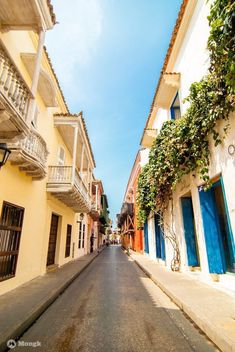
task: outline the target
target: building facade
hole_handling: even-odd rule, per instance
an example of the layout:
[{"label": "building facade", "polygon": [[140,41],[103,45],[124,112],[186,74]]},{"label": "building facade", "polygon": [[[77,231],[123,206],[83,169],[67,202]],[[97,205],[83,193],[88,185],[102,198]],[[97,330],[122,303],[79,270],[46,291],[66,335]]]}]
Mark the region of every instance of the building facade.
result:
[{"label": "building facade", "polygon": [[82,112],[76,115],[70,113],[44,44],[46,30],[52,29],[55,23],[55,16],[49,0],[8,1],[1,0],[0,9],[0,143],[12,151],[6,164],[0,169],[0,295],[46,272],[69,262],[90,251],[90,235],[92,231],[89,219],[92,209],[97,204],[92,201],[93,173],[95,162]]},{"label": "building facade", "polygon": [[[145,252],[150,258],[172,269],[178,260],[178,266],[175,270],[179,269],[195,277],[208,281],[216,280],[229,287],[235,286],[235,204],[234,200],[235,182],[235,144],[234,137],[235,125],[234,112],[229,115],[230,129],[222,143],[216,146],[211,135],[209,142],[210,154],[210,161],[208,173],[212,186],[209,190],[205,191],[203,187],[204,183],[196,170],[185,176],[178,182],[164,212],[160,214],[157,208],[155,213],[151,213],[144,227],[144,234]],[[141,167],[148,163],[150,149],[166,121],[179,120],[186,112],[189,106],[188,102],[184,100],[189,94],[189,90],[192,83],[200,81],[208,72],[210,61],[207,45],[210,29],[207,17],[210,12],[210,4],[202,0],[184,1],[182,4],[163,66],[141,142]],[[216,130],[220,132],[226,127],[226,121],[217,121]]]},{"label": "building facade", "polygon": [[117,220],[120,233],[122,237],[122,245],[125,249],[130,248],[135,251],[139,252],[143,252],[143,231],[138,225],[138,221],[137,216],[138,212],[138,208],[136,200],[137,196],[137,192],[138,178],[141,170],[140,157],[140,152],[138,152],[133,166],[131,172],[125,193],[124,199],[120,213],[117,217]]}]

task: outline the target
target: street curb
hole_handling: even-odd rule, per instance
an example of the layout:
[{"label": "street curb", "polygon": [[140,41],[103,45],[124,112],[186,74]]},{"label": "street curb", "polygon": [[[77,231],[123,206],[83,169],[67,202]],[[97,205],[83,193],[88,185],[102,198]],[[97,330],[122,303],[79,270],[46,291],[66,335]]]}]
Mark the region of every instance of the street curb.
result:
[{"label": "street curb", "polygon": [[179,299],[159,281],[130,254],[125,253],[130,256],[136,264],[154,283],[185,313],[198,327],[221,351],[226,352],[235,352],[235,347],[232,341],[228,341],[228,339],[223,337],[224,336],[219,335],[217,329],[209,322],[203,319],[196,315],[194,311],[181,300]]},{"label": "street curb", "polygon": [[28,328],[39,318],[52,303],[64,292],[81,273],[91,264],[104,249],[105,248],[101,248],[88,263],[71,277],[64,283],[58,288],[53,291],[52,292],[49,297],[46,298],[33,309],[28,315],[25,320],[18,325],[19,326],[14,327],[14,331],[7,333],[5,337],[1,336],[0,347],[0,352],[8,351],[7,341],[12,339],[15,340],[19,339],[19,337],[23,335]]}]

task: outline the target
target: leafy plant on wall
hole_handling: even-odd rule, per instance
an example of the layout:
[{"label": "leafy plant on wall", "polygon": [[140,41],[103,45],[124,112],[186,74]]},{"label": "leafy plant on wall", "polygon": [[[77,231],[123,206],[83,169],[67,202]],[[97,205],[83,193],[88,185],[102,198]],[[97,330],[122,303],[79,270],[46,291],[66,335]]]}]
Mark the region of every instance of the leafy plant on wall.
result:
[{"label": "leafy plant on wall", "polygon": [[143,169],[139,177],[137,201],[138,205],[138,218],[140,227],[145,222],[151,211],[160,210],[163,212],[172,196],[172,192],[183,176],[193,171],[197,170],[201,178],[205,183],[205,188],[210,188],[210,180],[208,175],[210,158],[209,142],[209,138],[212,134],[215,146],[221,143],[229,127],[228,122],[224,130],[224,135],[221,137],[216,128],[218,120],[224,120],[228,121],[230,112],[234,111],[235,75],[235,69],[234,54],[235,50],[234,23],[235,4],[233,0],[215,0],[211,6],[209,18],[210,34],[208,41],[208,47],[210,58],[210,63],[209,72],[202,80],[191,85],[189,95],[186,100],[190,103],[189,107],[185,115],[179,119],[165,122],[160,132],[156,138],[151,148],[149,156],[149,162]]}]

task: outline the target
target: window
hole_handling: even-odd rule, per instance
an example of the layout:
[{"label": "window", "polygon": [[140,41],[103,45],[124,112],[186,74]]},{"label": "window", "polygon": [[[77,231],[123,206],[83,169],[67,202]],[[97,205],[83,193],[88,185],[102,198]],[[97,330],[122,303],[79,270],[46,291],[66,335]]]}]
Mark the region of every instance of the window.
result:
[{"label": "window", "polygon": [[36,106],[33,118],[31,122],[32,126],[36,129],[37,129],[37,122],[39,113],[39,109],[38,106]]},{"label": "window", "polygon": [[85,236],[85,224],[83,224],[83,229],[82,242],[82,248],[84,248]]},{"label": "window", "polygon": [[63,147],[61,146],[59,146],[58,153],[58,158],[57,162],[58,166],[64,166],[65,162],[65,151]]},{"label": "window", "polygon": [[78,243],[78,247],[79,249],[82,248],[82,223],[80,220],[79,225],[79,232]]},{"label": "window", "polygon": [[0,281],[8,279],[15,276],[20,243],[21,234],[22,228],[23,223],[24,209],[6,202],[3,202],[2,212],[1,216],[0,227]]},{"label": "window", "polygon": [[78,244],[78,248],[80,249],[85,247],[85,224],[82,224],[81,220],[79,223],[79,233]]},{"label": "window", "polygon": [[171,119],[173,120],[178,119],[181,117],[180,105],[179,94],[177,93],[170,108]]},{"label": "window", "polygon": [[70,256],[71,240],[72,229],[72,225],[68,224],[67,227],[66,245],[65,252],[65,257],[69,257]]}]

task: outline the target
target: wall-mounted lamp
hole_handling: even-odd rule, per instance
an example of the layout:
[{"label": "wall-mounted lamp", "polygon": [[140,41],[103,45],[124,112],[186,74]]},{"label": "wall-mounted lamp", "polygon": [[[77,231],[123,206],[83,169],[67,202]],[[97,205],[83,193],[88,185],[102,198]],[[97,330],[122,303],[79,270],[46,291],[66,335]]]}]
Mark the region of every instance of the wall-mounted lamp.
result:
[{"label": "wall-mounted lamp", "polygon": [[84,218],[84,214],[82,213],[80,213],[80,220],[77,220],[77,223],[81,223]]},{"label": "wall-mounted lamp", "polygon": [[6,144],[4,143],[0,143],[0,168],[7,162],[8,158],[11,153],[11,150],[8,149]]}]

